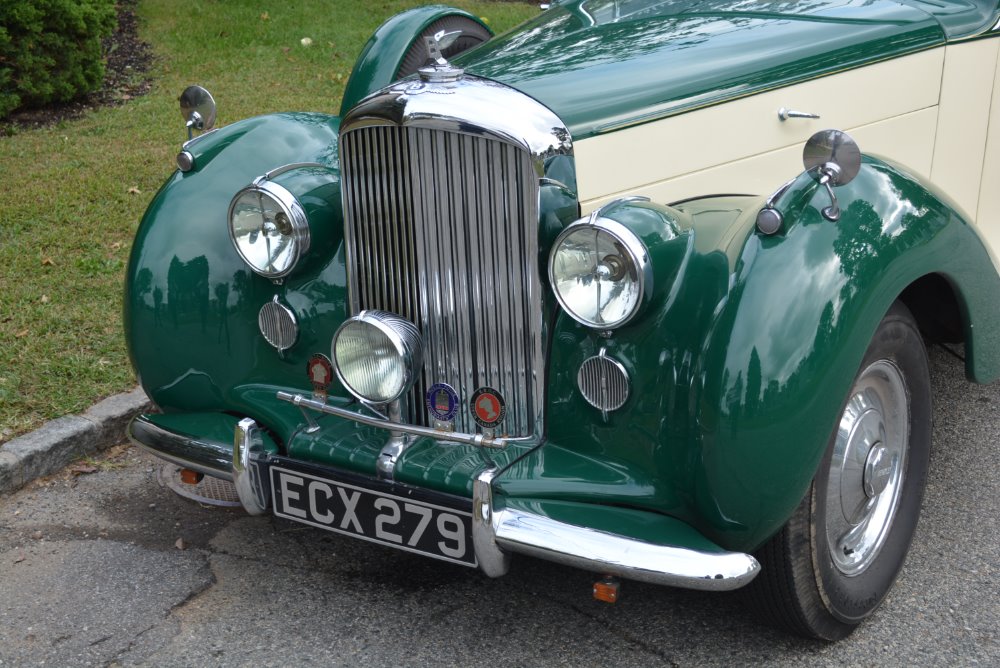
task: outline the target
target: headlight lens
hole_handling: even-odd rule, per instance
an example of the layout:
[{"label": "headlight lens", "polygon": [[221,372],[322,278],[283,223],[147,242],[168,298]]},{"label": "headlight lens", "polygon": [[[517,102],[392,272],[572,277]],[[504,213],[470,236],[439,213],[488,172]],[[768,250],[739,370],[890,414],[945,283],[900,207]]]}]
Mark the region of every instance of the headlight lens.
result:
[{"label": "headlight lens", "polygon": [[249,186],[238,193],[231,202],[229,210],[230,234],[236,250],[253,271],[268,278],[280,278],[290,273],[309,245],[309,228],[305,212],[294,196],[283,187],[272,182],[265,181]]},{"label": "headlight lens", "polygon": [[402,317],[383,311],[363,311],[356,316],[346,321],[335,334],[332,346],[332,354],[338,376],[347,389],[355,396],[370,403],[384,404],[396,400],[411,387],[422,364],[422,344],[419,332],[414,325]]},{"label": "headlight lens", "polygon": [[610,329],[623,325],[635,315],[651,282],[651,271],[647,249],[640,239],[626,227],[610,219],[599,218],[582,220],[566,228],[556,240],[550,255],[549,276],[556,298],[567,313],[582,324],[598,329]]}]

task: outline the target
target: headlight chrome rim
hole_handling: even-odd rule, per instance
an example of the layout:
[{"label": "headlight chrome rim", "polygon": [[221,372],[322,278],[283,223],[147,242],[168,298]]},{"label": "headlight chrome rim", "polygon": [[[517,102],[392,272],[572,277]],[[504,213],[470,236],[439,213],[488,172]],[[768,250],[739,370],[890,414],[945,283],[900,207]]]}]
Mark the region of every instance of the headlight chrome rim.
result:
[{"label": "headlight chrome rim", "polygon": [[[614,220],[607,218],[592,216],[572,223],[558,235],[549,254],[548,273],[551,289],[564,312],[576,321],[590,328],[602,331],[607,331],[619,328],[629,323],[640,311],[652,289],[653,277],[651,261],[647,247],[637,235],[624,225]],[[585,229],[591,229],[607,234],[620,244],[635,270],[637,293],[633,305],[627,314],[611,322],[599,322],[583,317],[573,310],[559,290],[556,274],[556,256],[565,240],[571,235]]]},{"label": "headlight chrome rim", "polygon": [[[310,232],[307,214],[297,199],[288,189],[261,176],[251,184],[237,192],[230,202],[227,219],[230,239],[235,249],[243,261],[256,273],[267,278],[276,279],[282,278],[292,273],[305,253],[310,249]],[[247,256],[238,239],[233,218],[238,203],[243,196],[250,193],[266,196],[275,202],[289,221],[291,227],[289,236],[292,244],[291,258],[284,267],[271,271],[259,266]]]},{"label": "headlight chrome rim", "polygon": [[[423,343],[418,329],[408,320],[400,316],[389,312],[376,310],[365,310],[343,322],[334,335],[331,345],[331,355],[337,376],[341,383],[353,396],[366,403],[382,405],[392,403],[407,393],[416,382],[422,369]],[[374,396],[369,396],[357,387],[359,383],[352,382],[344,368],[348,363],[338,353],[338,343],[343,335],[351,328],[359,325],[373,328],[387,339],[396,355],[402,377],[392,391]]]}]

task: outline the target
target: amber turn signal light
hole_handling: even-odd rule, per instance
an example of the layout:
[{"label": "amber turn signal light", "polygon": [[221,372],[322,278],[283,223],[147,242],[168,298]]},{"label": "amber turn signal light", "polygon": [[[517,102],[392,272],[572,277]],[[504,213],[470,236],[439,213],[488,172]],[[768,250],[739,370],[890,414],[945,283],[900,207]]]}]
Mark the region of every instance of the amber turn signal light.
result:
[{"label": "amber turn signal light", "polygon": [[618,600],[619,592],[619,583],[618,578],[611,576],[606,576],[593,584],[593,595],[594,599],[600,601],[608,603],[614,603]]},{"label": "amber turn signal light", "polygon": [[189,469],[185,468],[180,471],[180,478],[183,483],[191,485],[197,485],[203,478],[205,474]]}]

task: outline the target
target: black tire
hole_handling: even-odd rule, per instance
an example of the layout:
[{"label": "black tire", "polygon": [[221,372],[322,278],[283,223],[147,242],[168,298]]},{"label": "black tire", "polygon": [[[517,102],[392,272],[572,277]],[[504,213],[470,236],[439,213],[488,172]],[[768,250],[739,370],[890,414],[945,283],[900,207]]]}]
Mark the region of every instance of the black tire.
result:
[{"label": "black tire", "polygon": [[865,355],[810,490],[786,525],[756,553],[763,571],[746,590],[752,603],[770,622],[807,637],[828,640],[844,638],[879,607],[900,572],[916,527],[928,468],[931,434],[931,395],[926,350],[911,313],[897,301],[882,320]]},{"label": "black tire", "polygon": [[421,68],[431,63],[424,40],[442,30],[449,32],[458,30],[462,33],[448,48],[443,50],[442,54],[447,60],[490,39],[491,33],[477,22],[471,19],[461,16],[447,16],[435,21],[422,31],[412,44],[405,55],[396,73],[396,80],[417,72]]}]

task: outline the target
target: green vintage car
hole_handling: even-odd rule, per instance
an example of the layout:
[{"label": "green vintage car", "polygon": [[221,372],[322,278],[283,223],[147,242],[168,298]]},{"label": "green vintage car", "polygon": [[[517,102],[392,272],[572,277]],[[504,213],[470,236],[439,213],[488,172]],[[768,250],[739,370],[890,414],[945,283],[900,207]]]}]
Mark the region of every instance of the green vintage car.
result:
[{"label": "green vintage car", "polygon": [[575,0],[560,2],[511,32],[494,37],[476,16],[438,5],[403,12],[380,27],[357,59],[339,115],[282,112],[211,129],[215,106],[206,90],[192,86],[180,99],[191,137],[140,225],[128,269],[125,315],[128,347],[142,385],[162,412],[138,416],[128,428],[132,441],[186,470],[189,480],[205,475],[233,481],[246,511],[277,516],[501,576],[516,553],[594,571],[599,598],[614,599],[618,577],[710,591],[744,587],[763,615],[802,635],[842,638],[878,607],[901,569],[917,522],[930,451],[931,402],[925,341],[963,342],[968,377],[985,383],[1000,375],[1000,188],[1000,16],[996,0]]}]

